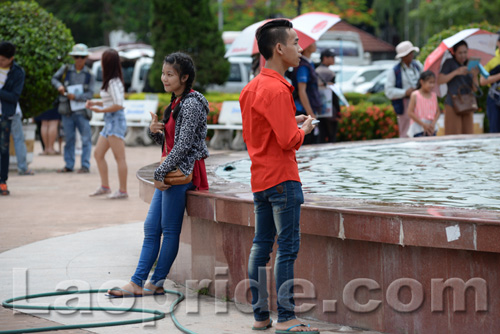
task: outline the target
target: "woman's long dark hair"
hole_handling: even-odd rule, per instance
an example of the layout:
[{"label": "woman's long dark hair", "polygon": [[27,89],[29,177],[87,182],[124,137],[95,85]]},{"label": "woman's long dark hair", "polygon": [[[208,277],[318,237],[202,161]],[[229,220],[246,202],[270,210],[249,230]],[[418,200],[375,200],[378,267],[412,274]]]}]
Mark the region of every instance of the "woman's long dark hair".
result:
[{"label": "woman's long dark hair", "polygon": [[101,89],[105,91],[108,87],[110,80],[114,78],[119,78],[122,82],[123,85],[124,83],[122,71],[119,54],[116,50],[110,49],[105,51],[102,55],[101,62],[102,66],[103,78],[103,83]]},{"label": "woman's long dark hair", "polygon": [[[188,74],[188,78],[185,83],[185,88],[181,95],[181,101],[191,90],[194,82],[196,69],[193,61],[191,57],[187,54],[180,52],[176,52],[165,56],[164,63],[172,66],[177,73],[180,78]],[[165,124],[168,120],[171,114],[175,121],[180,109],[180,102],[172,112],[171,107],[172,103],[177,97],[174,92],[172,92],[171,103],[166,109],[163,116],[163,121]]]}]

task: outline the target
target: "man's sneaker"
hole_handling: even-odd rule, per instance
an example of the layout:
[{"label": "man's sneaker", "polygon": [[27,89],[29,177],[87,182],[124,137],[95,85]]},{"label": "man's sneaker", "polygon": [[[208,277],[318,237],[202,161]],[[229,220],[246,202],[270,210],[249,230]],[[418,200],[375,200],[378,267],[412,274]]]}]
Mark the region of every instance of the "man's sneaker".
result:
[{"label": "man's sneaker", "polygon": [[3,184],[0,184],[0,195],[5,196],[10,194],[9,190],[8,189],[6,184],[5,183],[1,183]]},{"label": "man's sneaker", "polygon": [[128,193],[126,192],[122,192],[119,190],[118,190],[113,193],[113,194],[108,196],[109,199],[123,199],[128,198]]}]

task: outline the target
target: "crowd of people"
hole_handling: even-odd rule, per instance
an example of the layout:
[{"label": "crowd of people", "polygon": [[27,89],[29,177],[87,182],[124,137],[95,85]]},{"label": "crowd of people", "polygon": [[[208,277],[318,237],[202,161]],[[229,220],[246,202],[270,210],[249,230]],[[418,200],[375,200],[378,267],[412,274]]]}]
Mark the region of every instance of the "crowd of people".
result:
[{"label": "crowd of people", "polygon": [[[294,268],[300,245],[300,211],[304,200],[295,153],[302,145],[320,142],[334,142],[340,109],[338,99],[327,99],[327,105],[319,89],[327,90],[335,81],[335,74],[327,68],[335,62],[334,49],[321,52],[321,65],[315,68],[309,56],[317,49],[314,42],[303,50],[298,43],[298,37],[289,19],[276,19],[266,23],[257,30],[256,37],[259,51],[266,61],[260,72],[243,90],[240,97],[244,138],[251,161],[251,185],[255,210],[255,234],[248,261],[248,271],[254,316],[253,330],[265,330],[274,325],[269,311],[266,271],[275,240],[278,244],[274,274],[278,314],[276,333],[308,332],[319,333],[318,329],[305,324],[296,318],[293,286]],[[107,294],[111,298],[165,294],[163,284],[177,255],[188,190],[208,190],[208,184],[204,160],[210,155],[206,145],[208,102],[204,96],[193,89],[196,72],[192,58],[185,53],[178,52],[165,56],[161,77],[165,92],[171,93],[171,100],[160,122],[154,113],[148,134],[161,146],[161,162],[153,174],[155,190],[145,222],[143,243],[138,264],[130,282],[120,288],[110,289]],[[75,135],[77,130],[82,136],[81,166],[77,173],[89,173],[91,149],[89,111],[104,113],[104,127],[100,134],[94,153],[102,184],[90,196],[108,195],[112,199],[127,199],[127,169],[124,140],[126,125],[123,107],[124,85],[119,56],[113,49],[102,54],[103,83],[100,94],[103,101],[92,101],[92,95],[95,79],[85,64],[89,49],[84,44],[76,44],[70,53],[75,64],[65,64],[53,75],[52,84],[59,94],[57,101],[57,118],[52,109],[42,117],[43,154],[50,155],[58,154],[54,147],[60,118],[65,138],[64,157],[65,165],[58,173],[72,173],[75,167]],[[478,89],[478,84],[492,85],[493,92],[488,97],[488,110],[492,131],[499,130],[499,105],[495,91],[500,80],[500,52],[485,66],[492,76],[479,82],[477,69],[468,70],[467,42],[462,41],[453,46],[453,57],[445,61],[438,75],[422,69],[422,65],[413,58],[419,49],[406,40],[396,47],[398,63],[389,74],[386,85],[386,94],[392,101],[402,137],[434,136],[440,111],[434,89],[437,84],[448,84],[448,94],[445,100],[445,116],[446,134],[472,133],[472,113],[458,112],[453,96],[464,90],[468,93]],[[18,124],[19,97],[23,88],[25,72],[14,60],[15,46],[8,42],[0,42],[0,151],[1,155],[0,186],[3,195],[8,195],[9,137]],[[111,192],[105,155],[110,148],[118,165],[119,190]],[[294,68],[290,83],[285,76],[290,67]],[[313,121],[320,113],[323,117],[317,128]],[[21,162],[19,173],[31,174]],[[156,261],[156,266],[150,279],[149,274]],[[325,115],[323,108],[331,110]]]}]

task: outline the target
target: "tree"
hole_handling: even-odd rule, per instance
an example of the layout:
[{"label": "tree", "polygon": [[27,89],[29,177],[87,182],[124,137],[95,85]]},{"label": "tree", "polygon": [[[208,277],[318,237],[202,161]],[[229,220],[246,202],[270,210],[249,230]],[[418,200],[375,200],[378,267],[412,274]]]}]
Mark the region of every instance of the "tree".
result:
[{"label": "tree", "polygon": [[450,0],[435,0],[431,1],[421,1],[417,9],[410,11],[410,17],[423,21],[424,32],[427,36],[431,36],[454,25],[464,25],[472,23],[478,23],[488,19],[491,23],[497,21],[497,17],[498,9],[500,5],[500,1],[496,0],[485,1],[471,0],[464,0],[460,1]]},{"label": "tree", "polygon": [[217,28],[217,22],[210,10],[209,0],[193,0],[188,4],[176,1],[153,0],[152,11],[151,41],[155,51],[154,62],[149,74],[149,82],[154,89],[159,91],[164,89],[161,84],[160,77],[163,60],[166,55],[176,51],[182,51],[191,55],[196,65],[197,70],[196,85],[197,89],[202,90],[210,83],[222,84],[227,80],[229,73],[229,64],[224,57],[225,50],[221,35]]},{"label": "tree", "polygon": [[3,2],[0,8],[0,40],[10,40],[17,48],[15,59],[24,69],[26,74],[24,88],[20,100],[20,105],[25,118],[30,118],[50,108],[57,95],[50,82],[53,75],[63,62],[68,60],[68,53],[74,44],[71,33],[64,24],[42,8],[34,1],[20,2]]},{"label": "tree", "polygon": [[40,5],[53,14],[66,24],[71,29],[74,39],[79,43],[84,43],[90,46],[109,45],[109,31],[120,29],[129,32],[133,32],[137,35],[139,39],[145,42],[149,42],[149,28],[150,6],[151,2],[148,0],[129,0],[125,1],[115,0],[92,0],[78,1],[56,0],[39,0]]}]

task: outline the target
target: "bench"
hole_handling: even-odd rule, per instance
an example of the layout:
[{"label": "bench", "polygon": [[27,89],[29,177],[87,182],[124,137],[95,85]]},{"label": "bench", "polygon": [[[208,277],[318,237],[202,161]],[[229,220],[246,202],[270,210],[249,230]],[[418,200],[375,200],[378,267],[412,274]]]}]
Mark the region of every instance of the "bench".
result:
[{"label": "bench", "polygon": [[[148,134],[148,130],[151,120],[150,112],[156,113],[158,106],[158,100],[152,99],[146,100],[124,100],[124,108],[127,125],[127,131],[125,137],[125,145],[132,146],[142,143],[144,145],[150,145],[152,141]],[[90,123],[92,131],[92,142],[95,144],[104,125],[104,113],[96,113],[94,112]]]},{"label": "bench", "polygon": [[[210,130],[214,130],[214,136],[210,139],[209,147],[217,150],[225,149],[240,150],[245,150],[246,148],[242,134],[242,124],[241,111],[239,101],[224,101],[218,119],[218,124],[208,124],[207,127]],[[236,131],[234,138],[233,137],[233,132]]]}]

